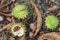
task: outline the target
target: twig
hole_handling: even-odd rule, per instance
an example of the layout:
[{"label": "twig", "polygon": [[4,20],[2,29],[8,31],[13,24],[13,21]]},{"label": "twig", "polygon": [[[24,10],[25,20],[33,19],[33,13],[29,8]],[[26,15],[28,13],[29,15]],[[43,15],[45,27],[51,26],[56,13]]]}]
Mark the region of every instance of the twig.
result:
[{"label": "twig", "polygon": [[7,25],[1,24],[0,25],[1,26],[5,26]]},{"label": "twig", "polygon": [[10,23],[4,27],[1,29],[0,28],[0,32],[4,30],[5,29],[6,29],[12,25],[12,23]]},{"label": "twig", "polygon": [[1,6],[3,4],[4,0],[1,0]]},{"label": "twig", "polygon": [[0,9],[12,3],[13,1],[14,0],[9,0],[11,1],[6,4],[0,7]]},{"label": "twig", "polygon": [[9,8],[7,5],[3,10],[0,10],[0,11],[6,13],[4,12],[8,12]]},{"label": "twig", "polygon": [[11,19],[12,24],[13,23],[15,23],[15,21],[13,17]]},{"label": "twig", "polygon": [[0,12],[0,15],[9,16],[13,16],[10,14],[6,14],[2,12]]},{"label": "twig", "polygon": [[11,18],[7,17],[6,19],[10,22],[11,22]]},{"label": "twig", "polygon": [[41,13],[38,9],[36,5],[34,4],[32,0],[29,0],[34,8],[34,14],[36,14],[37,18],[37,23],[36,30],[34,34],[34,36],[37,35],[37,34],[41,28],[42,24],[42,20]]}]

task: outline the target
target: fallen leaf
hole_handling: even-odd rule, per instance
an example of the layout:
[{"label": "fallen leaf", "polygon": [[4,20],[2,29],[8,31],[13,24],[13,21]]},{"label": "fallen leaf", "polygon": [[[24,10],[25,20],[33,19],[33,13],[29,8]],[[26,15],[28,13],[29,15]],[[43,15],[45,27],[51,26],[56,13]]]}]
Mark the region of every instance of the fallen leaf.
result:
[{"label": "fallen leaf", "polygon": [[42,21],[41,12],[40,12],[35,4],[34,2],[33,4],[33,0],[29,0],[31,3],[34,9],[34,13],[37,17],[36,24],[34,27],[35,29],[32,31],[34,36],[36,36],[39,31],[40,30],[42,25]]},{"label": "fallen leaf", "polygon": [[60,12],[56,15],[59,16],[60,16]]},{"label": "fallen leaf", "polygon": [[46,10],[53,11],[54,11],[58,9],[59,8],[56,4],[55,6],[49,8]]},{"label": "fallen leaf", "polygon": [[44,34],[37,39],[39,40],[60,40],[60,32],[51,32],[53,33],[48,33]]},{"label": "fallen leaf", "polygon": [[10,36],[9,40],[15,40],[15,38],[11,37]]},{"label": "fallen leaf", "polygon": [[17,39],[19,40],[26,40],[25,37],[25,35],[20,38]]}]

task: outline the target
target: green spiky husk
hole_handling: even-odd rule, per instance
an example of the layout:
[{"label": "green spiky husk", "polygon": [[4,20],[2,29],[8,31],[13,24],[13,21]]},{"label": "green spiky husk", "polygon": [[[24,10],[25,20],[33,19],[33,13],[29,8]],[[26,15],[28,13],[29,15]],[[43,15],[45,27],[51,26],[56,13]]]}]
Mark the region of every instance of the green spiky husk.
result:
[{"label": "green spiky husk", "polygon": [[15,36],[14,33],[14,29],[13,31],[14,27],[19,26],[22,28],[23,28],[24,34],[22,35],[25,35],[26,29],[25,25],[21,23],[16,23],[12,24],[10,29],[13,35]]},{"label": "green spiky husk", "polygon": [[13,9],[12,14],[13,16],[19,19],[21,18],[22,19],[26,18],[29,12],[28,13],[27,6],[26,5],[20,4],[21,5],[16,5]]},{"label": "green spiky husk", "polygon": [[52,15],[48,16],[47,16],[45,21],[47,28],[52,29],[52,30],[56,28],[57,27],[59,22],[58,18]]}]

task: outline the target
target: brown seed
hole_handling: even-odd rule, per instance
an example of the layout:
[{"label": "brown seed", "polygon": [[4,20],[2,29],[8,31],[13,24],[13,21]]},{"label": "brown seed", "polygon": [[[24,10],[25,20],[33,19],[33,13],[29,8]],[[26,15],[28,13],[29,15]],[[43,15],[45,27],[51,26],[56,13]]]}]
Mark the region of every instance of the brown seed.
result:
[{"label": "brown seed", "polygon": [[20,28],[21,27],[18,26],[14,27],[14,32],[18,31]]}]

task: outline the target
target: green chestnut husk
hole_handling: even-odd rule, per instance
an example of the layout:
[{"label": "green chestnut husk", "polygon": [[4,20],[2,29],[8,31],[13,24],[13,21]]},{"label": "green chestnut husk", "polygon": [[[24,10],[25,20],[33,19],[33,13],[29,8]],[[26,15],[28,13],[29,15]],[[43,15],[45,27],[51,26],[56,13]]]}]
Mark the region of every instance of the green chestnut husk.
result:
[{"label": "green chestnut husk", "polygon": [[[10,29],[12,34],[14,35],[12,36],[17,36],[21,37],[21,36],[25,35],[26,31],[26,28],[24,24],[20,23],[16,23],[12,24]],[[18,27],[18,28],[17,29],[17,27]]]},{"label": "green chestnut husk", "polygon": [[52,15],[50,15],[46,17],[45,23],[47,27],[48,28],[53,30],[58,26],[59,22],[58,18]]},{"label": "green chestnut husk", "polygon": [[12,13],[12,15],[17,18],[20,19],[25,19],[27,16],[29,12],[28,13],[27,6],[23,4],[18,5],[20,4],[18,4],[13,8]]}]

